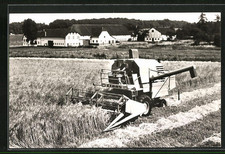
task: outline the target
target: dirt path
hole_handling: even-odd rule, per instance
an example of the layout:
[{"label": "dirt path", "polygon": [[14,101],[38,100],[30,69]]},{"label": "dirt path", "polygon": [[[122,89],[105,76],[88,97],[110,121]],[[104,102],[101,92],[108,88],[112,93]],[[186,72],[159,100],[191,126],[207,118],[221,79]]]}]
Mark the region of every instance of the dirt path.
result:
[{"label": "dirt path", "polygon": [[171,129],[185,125],[202,118],[207,115],[211,113],[219,110],[221,106],[221,100],[217,100],[205,105],[199,106],[197,106],[187,112],[181,112],[177,114],[169,116],[169,117],[160,119],[154,123],[145,123],[141,124],[137,127],[133,127],[129,126],[123,129],[119,129],[114,131],[112,135],[106,138],[103,138],[92,141],[84,144],[79,147],[80,148],[105,148],[126,147],[126,146],[130,141],[134,140],[138,140],[139,136],[142,135],[150,134],[154,132],[158,132],[162,131],[166,129]]}]

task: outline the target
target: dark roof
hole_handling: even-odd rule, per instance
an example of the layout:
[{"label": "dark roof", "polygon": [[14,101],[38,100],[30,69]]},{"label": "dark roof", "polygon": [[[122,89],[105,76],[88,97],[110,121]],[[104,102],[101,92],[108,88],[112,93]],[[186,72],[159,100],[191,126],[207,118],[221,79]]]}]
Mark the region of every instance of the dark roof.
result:
[{"label": "dark roof", "polygon": [[162,34],[166,34],[166,32],[170,29],[168,28],[154,28]]},{"label": "dark roof", "polygon": [[118,24],[75,24],[71,26],[70,32],[75,32],[79,33],[82,36],[90,36],[94,37],[99,36],[102,31],[106,31],[111,35],[131,35],[131,34],[125,26]]},{"label": "dark roof", "polygon": [[171,31],[171,28],[163,27],[159,27],[157,28],[153,27],[151,28],[145,28],[141,29],[142,31],[149,30],[153,28],[160,32],[160,33],[165,35],[168,31]]},{"label": "dark roof", "polygon": [[[55,37],[64,38],[70,32],[74,32],[78,33],[82,36],[87,36],[98,37],[102,31],[106,31],[111,35],[131,35],[131,34],[125,26],[118,24],[74,24],[68,29],[48,29],[41,31],[40,30],[37,34],[37,37]],[[45,36],[45,32],[46,32],[46,36]]]},{"label": "dark roof", "polygon": [[[37,33],[37,37],[57,37],[62,38],[66,38],[64,37],[68,34],[69,30],[67,29],[45,29],[47,30],[40,31]],[[46,32],[46,36],[45,36],[45,32]]]}]

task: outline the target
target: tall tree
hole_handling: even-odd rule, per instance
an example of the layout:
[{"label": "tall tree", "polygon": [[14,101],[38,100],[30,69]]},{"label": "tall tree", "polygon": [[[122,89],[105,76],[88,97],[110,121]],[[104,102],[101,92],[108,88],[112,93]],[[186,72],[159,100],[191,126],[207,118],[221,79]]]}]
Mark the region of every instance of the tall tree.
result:
[{"label": "tall tree", "polygon": [[22,26],[22,28],[23,32],[27,39],[27,43],[28,42],[30,41],[32,45],[34,42],[34,41],[37,37],[37,32],[38,28],[37,30],[37,25],[33,20],[29,19],[25,20],[24,21],[24,22]]},{"label": "tall tree", "polygon": [[217,14],[216,17],[215,21],[218,22],[220,22],[221,18],[220,19],[220,15]]},{"label": "tall tree", "polygon": [[199,18],[199,19],[198,23],[201,24],[203,24],[207,22],[206,14],[205,14],[202,12]]}]

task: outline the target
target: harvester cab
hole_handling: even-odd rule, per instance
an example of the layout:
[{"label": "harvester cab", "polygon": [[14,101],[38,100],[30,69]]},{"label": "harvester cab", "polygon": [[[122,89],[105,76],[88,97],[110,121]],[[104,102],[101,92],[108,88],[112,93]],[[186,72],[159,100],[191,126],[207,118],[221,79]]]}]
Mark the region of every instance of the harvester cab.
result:
[{"label": "harvester cab", "polygon": [[[113,129],[118,126],[136,117],[144,115],[147,116],[151,114],[151,109],[155,106],[162,107],[163,105],[167,105],[165,100],[160,98],[167,95],[168,95],[170,90],[174,89],[176,87],[175,80],[175,75],[181,73],[188,71],[190,72],[192,78],[196,77],[196,72],[194,66],[187,67],[172,71],[169,72],[164,70],[163,65],[158,61],[154,59],[139,59],[138,50],[136,49],[130,49],[129,52],[129,59],[118,59],[114,61],[111,67],[111,70],[102,69],[100,74],[101,78],[101,86],[106,88],[105,90],[97,91],[87,100],[92,104],[104,106],[108,109],[115,110],[120,113],[111,123],[104,131],[108,131]],[[70,89],[66,96],[70,96],[72,100],[78,98],[68,94],[74,91]]]}]

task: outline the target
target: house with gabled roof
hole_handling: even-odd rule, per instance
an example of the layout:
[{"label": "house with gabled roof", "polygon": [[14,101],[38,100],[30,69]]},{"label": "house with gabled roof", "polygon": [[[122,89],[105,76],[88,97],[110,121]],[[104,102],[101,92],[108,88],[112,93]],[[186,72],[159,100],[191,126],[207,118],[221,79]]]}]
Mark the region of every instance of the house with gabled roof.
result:
[{"label": "house with gabled roof", "polygon": [[176,35],[171,36],[167,35],[170,34],[175,33],[175,29],[174,32],[173,31],[173,29],[165,27],[157,27],[159,28],[155,28],[147,29],[147,31],[148,31],[146,36],[145,37],[145,41],[150,42],[157,42],[161,41],[174,40],[176,39]]},{"label": "house with gabled roof", "polygon": [[101,33],[95,36],[92,36],[90,40],[90,44],[101,45],[111,45],[116,44],[116,39],[109,34],[108,32],[103,30],[104,31],[99,32]]},{"label": "house with gabled roof", "polygon": [[37,46],[49,46],[64,47],[65,45],[65,37],[68,33],[68,29],[46,29],[48,30],[39,31],[37,34]]},{"label": "house with gabled roof", "polygon": [[145,41],[150,42],[158,42],[162,40],[162,36],[161,33],[154,28],[151,28],[148,32],[145,38]]},{"label": "house with gabled roof", "polygon": [[83,41],[82,36],[81,37],[78,33],[74,32],[69,32],[65,37],[65,46],[68,47],[74,47],[83,46],[84,45]]}]

